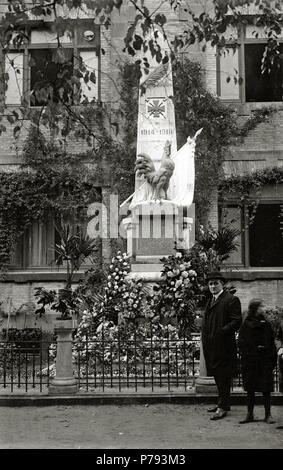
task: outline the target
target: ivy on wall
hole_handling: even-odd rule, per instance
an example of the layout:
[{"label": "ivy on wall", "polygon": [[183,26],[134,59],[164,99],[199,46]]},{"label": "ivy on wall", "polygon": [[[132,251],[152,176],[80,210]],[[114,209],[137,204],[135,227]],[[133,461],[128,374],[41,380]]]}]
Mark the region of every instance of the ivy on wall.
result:
[{"label": "ivy on wall", "polygon": [[237,175],[233,175],[221,182],[220,191],[222,195],[226,194],[235,193],[239,193],[239,197],[242,202],[249,200],[251,190],[255,190],[257,194],[265,185],[274,185],[283,183],[283,167],[269,167],[267,168],[258,170],[251,173],[241,176]]},{"label": "ivy on wall", "polygon": [[274,185],[283,184],[283,167],[267,167],[267,168],[254,171],[249,174],[242,175],[233,175],[222,181],[219,187],[219,195],[222,200],[226,202],[230,194],[236,194],[240,205],[245,205],[250,209],[249,214],[249,222],[252,223],[254,219],[261,195],[261,192],[264,186],[269,185]]},{"label": "ivy on wall", "polygon": [[199,63],[185,59],[181,62],[176,61],[173,66],[174,80],[174,94],[178,147],[184,144],[188,136],[193,136],[198,129],[203,128],[203,132],[198,139],[195,156],[195,168],[196,176],[194,201],[196,205],[196,213],[199,221],[205,222],[210,205],[213,191],[217,189],[223,177],[222,165],[225,157],[229,151],[230,146],[241,144],[246,136],[259,124],[267,121],[276,110],[271,107],[264,107],[256,111],[240,126],[238,120],[237,111],[233,107],[223,103],[220,99],[207,90],[205,85],[203,71]]},{"label": "ivy on wall", "polygon": [[139,93],[139,83],[140,71],[137,64],[127,61],[119,65],[119,104],[118,108],[114,110],[111,123],[115,125],[117,138],[120,140],[120,144],[116,144],[117,151],[112,156],[111,175],[112,173],[112,189],[119,194],[120,202],[123,202],[134,190],[135,177],[134,172],[134,164],[136,156],[137,132],[138,107]]},{"label": "ivy on wall", "polygon": [[35,127],[31,127],[23,149],[23,164],[19,171],[13,172],[0,172],[0,218],[1,222],[0,239],[0,262],[1,270],[5,271],[9,262],[14,247],[18,239],[34,221],[42,221],[52,216],[54,220],[85,220],[87,204],[99,199],[100,196],[96,189],[94,173],[88,171],[87,167],[82,164],[87,158],[86,154],[78,155],[74,159],[55,144],[47,143],[44,137]]}]

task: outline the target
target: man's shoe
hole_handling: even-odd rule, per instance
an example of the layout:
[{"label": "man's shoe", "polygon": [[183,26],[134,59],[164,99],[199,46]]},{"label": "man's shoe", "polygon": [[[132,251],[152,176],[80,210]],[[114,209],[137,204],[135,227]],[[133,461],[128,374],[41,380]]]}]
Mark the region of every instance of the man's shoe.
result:
[{"label": "man's shoe", "polygon": [[[209,408],[208,407],[207,412],[212,413],[212,412],[215,413],[218,409],[219,407],[218,406],[214,406],[214,407]],[[230,407],[226,409],[228,410],[226,411],[230,411]]]},{"label": "man's shoe", "polygon": [[227,411],[222,410],[224,409],[218,408],[216,412],[210,419],[213,420],[218,420],[223,418],[227,415]]},{"label": "man's shoe", "polygon": [[208,408],[207,411],[209,413],[214,413],[218,410],[218,406],[213,406],[215,407]]},{"label": "man's shoe", "polygon": [[273,416],[269,415],[265,417],[264,421],[269,424],[273,424],[277,422],[271,417]]},{"label": "man's shoe", "polygon": [[239,422],[239,424],[243,424],[252,422],[254,421],[254,417],[252,413],[248,413],[245,419]]}]

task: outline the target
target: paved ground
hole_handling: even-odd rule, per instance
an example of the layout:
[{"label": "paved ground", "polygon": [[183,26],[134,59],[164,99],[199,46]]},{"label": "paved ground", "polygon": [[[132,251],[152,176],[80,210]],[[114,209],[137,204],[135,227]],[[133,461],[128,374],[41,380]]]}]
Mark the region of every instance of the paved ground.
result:
[{"label": "paved ground", "polygon": [[[86,405],[33,407],[0,407],[0,448],[13,449],[31,448],[52,449],[57,448],[77,449],[81,448],[98,449],[130,449],[135,448],[142,449],[146,448],[167,449],[210,449],[214,448],[255,449],[261,448],[268,449],[283,449],[283,429],[277,429],[277,425],[283,425],[283,406],[274,406],[272,411],[277,423],[269,425],[261,421],[244,425],[239,425],[238,421],[244,417],[246,409],[242,406],[234,406],[232,412],[223,421],[210,421],[205,405],[159,404],[151,405],[108,405],[92,406]],[[263,408],[257,405],[255,414],[259,419],[263,417]]]}]

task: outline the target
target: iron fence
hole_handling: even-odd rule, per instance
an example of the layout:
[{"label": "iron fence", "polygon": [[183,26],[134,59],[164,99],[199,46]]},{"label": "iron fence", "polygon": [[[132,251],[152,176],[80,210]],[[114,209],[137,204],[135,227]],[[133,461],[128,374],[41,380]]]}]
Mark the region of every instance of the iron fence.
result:
[{"label": "iron fence", "polygon": [[0,342],[0,393],[4,394],[8,392],[17,393],[27,392],[40,393],[48,393],[48,389],[50,377],[54,368],[54,364],[52,356],[52,351],[55,345],[48,341],[38,340],[22,341],[4,341]]},{"label": "iron fence", "polygon": [[[73,341],[73,359],[74,373],[77,378],[79,389],[83,391],[129,391],[136,392],[161,390],[170,392],[194,390],[195,381],[199,374],[200,354],[200,338],[198,334],[180,339],[167,337],[159,338],[153,335],[142,340],[135,335],[131,339],[119,336],[112,338],[102,336],[95,339],[86,337],[79,342]],[[0,341],[0,394],[12,393],[16,394],[27,393],[38,394],[47,393],[50,380],[55,374],[56,342],[39,340],[35,341]],[[242,391],[242,380],[240,366],[240,360],[238,360],[238,374],[233,378],[232,391]],[[279,392],[280,386],[278,365],[274,371],[274,390]]]},{"label": "iron fence", "polygon": [[130,339],[125,339],[118,334],[117,338],[105,339],[102,334],[100,339],[90,339],[86,337],[84,341],[74,345],[75,368],[79,387],[88,391],[92,389],[99,389],[103,391],[115,388],[120,391],[124,389],[138,391],[145,389],[154,391],[158,388],[165,388],[169,391],[182,388],[187,389],[188,386],[193,386],[195,378],[198,374],[199,362],[199,338],[191,338],[173,339],[169,337],[159,338],[153,336],[142,340],[135,335]]}]

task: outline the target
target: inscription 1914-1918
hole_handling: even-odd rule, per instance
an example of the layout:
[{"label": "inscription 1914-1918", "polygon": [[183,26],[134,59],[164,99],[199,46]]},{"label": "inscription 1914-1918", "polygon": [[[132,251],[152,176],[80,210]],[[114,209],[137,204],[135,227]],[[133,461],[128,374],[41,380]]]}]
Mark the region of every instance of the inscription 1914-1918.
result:
[{"label": "inscription 1914-1918", "polygon": [[171,128],[164,128],[160,129],[141,129],[141,135],[157,135],[155,136],[162,135],[172,135],[173,133],[173,129]]}]

